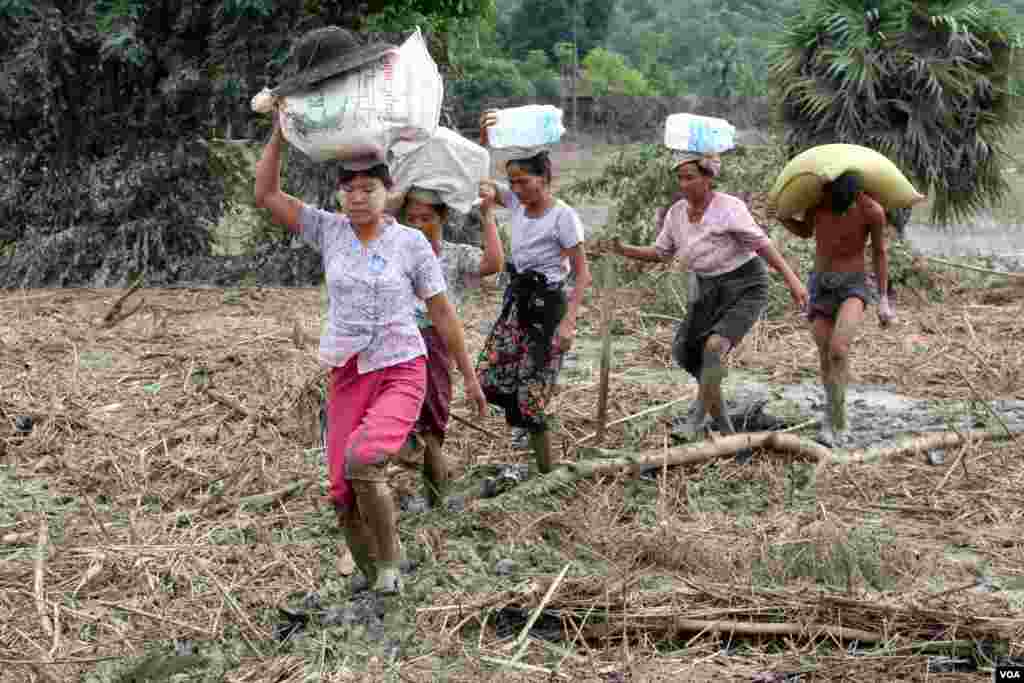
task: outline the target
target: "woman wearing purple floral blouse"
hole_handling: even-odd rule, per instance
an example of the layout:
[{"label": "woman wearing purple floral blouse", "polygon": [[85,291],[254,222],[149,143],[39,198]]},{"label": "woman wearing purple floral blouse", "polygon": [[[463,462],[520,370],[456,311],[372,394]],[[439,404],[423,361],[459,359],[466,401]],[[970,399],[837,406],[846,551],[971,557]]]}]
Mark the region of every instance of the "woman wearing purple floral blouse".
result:
[{"label": "woman wearing purple floral blouse", "polygon": [[328,323],[320,341],[320,361],[331,368],[327,411],[330,494],[354,560],[377,593],[392,594],[400,592],[399,566],[401,551],[397,533],[396,514],[386,474],[387,461],[402,448],[419,415],[426,387],[426,351],[415,317],[417,297],[425,301],[431,320],[453,357],[464,379],[465,393],[483,417],[486,403],[465,348],[461,326],[449,301],[438,261],[422,232],[399,224],[384,211],[391,179],[387,164],[375,157],[344,162],[339,177],[341,191],[345,193],[346,214],[326,212],[307,205],[280,189],[280,154],[282,139],[279,117],[275,116],[275,129],[256,168],[255,203],[271,211],[272,217],[321,251],[328,289]]}]

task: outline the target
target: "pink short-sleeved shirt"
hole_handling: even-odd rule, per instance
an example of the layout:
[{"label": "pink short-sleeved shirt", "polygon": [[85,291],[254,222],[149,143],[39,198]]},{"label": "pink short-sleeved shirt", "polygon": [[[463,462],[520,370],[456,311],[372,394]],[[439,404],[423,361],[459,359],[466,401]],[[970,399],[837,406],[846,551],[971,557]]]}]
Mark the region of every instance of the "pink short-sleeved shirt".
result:
[{"label": "pink short-sleeved shirt", "polygon": [[657,252],[662,257],[677,256],[685,259],[689,270],[703,276],[714,276],[734,270],[754,257],[757,251],[770,245],[770,239],[756,223],[742,200],[729,194],[715,192],[700,222],[695,224],[689,221],[687,200],[683,199],[675,203],[666,214],[662,229],[654,245]]},{"label": "pink short-sleeved shirt", "polygon": [[324,211],[304,205],[301,211],[299,232],[303,239],[321,252],[328,290],[328,312],[326,329],[321,337],[319,353],[321,362],[327,366],[340,367],[357,354],[357,369],[360,374],[396,365],[426,354],[426,349],[416,322],[417,299],[427,299],[446,291],[445,282],[437,259],[427,239],[420,231],[399,224],[392,218],[385,218],[380,235],[366,246],[361,244],[346,215]]}]

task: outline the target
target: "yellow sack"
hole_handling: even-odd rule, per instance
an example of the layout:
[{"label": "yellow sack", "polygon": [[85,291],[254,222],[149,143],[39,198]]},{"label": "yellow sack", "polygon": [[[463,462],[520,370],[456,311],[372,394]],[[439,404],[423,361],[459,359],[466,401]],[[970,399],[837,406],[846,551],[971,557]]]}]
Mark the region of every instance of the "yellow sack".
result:
[{"label": "yellow sack", "polygon": [[844,144],[828,144],[814,147],[801,153],[788,162],[781,172],[769,194],[769,201],[776,209],[779,219],[801,216],[820,202],[823,195],[823,184],[832,181],[846,171],[855,170],[863,174],[866,193],[870,194],[886,209],[908,208],[924,200],[925,196],[919,193],[896,166],[887,157],[872,149],[858,145]]}]

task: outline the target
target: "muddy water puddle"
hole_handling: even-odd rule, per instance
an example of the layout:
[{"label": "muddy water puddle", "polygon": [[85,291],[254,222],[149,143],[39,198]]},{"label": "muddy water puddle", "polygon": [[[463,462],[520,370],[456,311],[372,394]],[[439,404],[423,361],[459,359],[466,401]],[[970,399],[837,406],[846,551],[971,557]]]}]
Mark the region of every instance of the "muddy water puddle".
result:
[{"label": "muddy water puddle", "polygon": [[[890,385],[853,384],[848,387],[847,407],[850,430],[850,448],[885,447],[924,432],[979,429],[1001,429],[1003,424],[1015,431],[1024,429],[1024,400],[998,400],[983,404],[968,401],[928,400],[902,395]],[[774,424],[778,427],[804,425],[806,430],[814,430],[807,423],[822,417],[825,401],[823,388],[816,382],[793,384],[770,384],[755,373],[733,369],[722,386],[730,416],[748,416],[737,424],[738,430],[745,421],[750,432]],[[615,337],[613,345],[611,396],[643,394],[629,391],[631,385],[648,389],[673,387],[672,393],[679,397],[696,395],[696,386],[693,379],[682,369],[662,366],[624,366],[620,359],[639,348],[640,342],[627,337]],[[580,337],[575,350],[568,355],[560,381],[566,387],[595,382],[599,379],[601,341],[595,337]],[[657,419],[672,418],[679,422],[690,408],[690,401],[683,401],[658,414]],[[936,465],[943,462],[942,452],[935,452],[928,455]],[[651,407],[637,404],[635,412]]]}]

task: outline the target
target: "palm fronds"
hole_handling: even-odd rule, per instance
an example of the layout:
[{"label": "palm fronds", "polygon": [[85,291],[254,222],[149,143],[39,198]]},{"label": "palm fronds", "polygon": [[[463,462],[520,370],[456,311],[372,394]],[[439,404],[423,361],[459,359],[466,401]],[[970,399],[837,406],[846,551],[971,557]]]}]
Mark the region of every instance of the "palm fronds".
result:
[{"label": "palm fronds", "polygon": [[1006,134],[1021,123],[1015,106],[1019,67],[1013,63],[1014,53],[1023,43],[1014,18],[986,0],[879,0],[819,0],[808,5],[784,27],[769,64],[789,155],[820,144],[840,142],[869,146],[891,157],[921,190],[934,198],[932,219],[940,224],[1000,202],[1009,188],[1001,173],[1009,157],[1005,148]]}]

